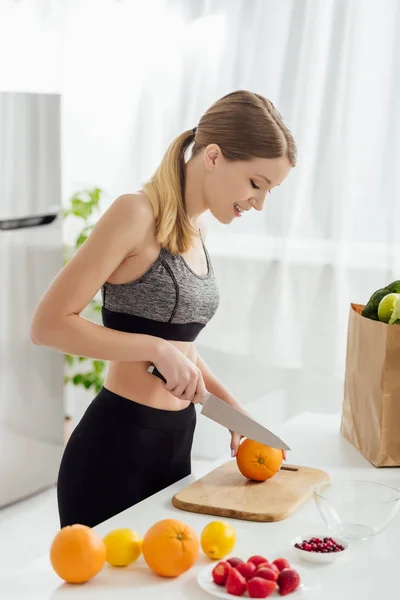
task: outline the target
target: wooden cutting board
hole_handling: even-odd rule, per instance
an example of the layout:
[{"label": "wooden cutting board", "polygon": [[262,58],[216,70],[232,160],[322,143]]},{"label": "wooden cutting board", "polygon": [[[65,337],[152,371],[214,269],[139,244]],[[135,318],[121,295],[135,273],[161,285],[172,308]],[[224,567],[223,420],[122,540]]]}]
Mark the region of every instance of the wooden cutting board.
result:
[{"label": "wooden cutting board", "polygon": [[264,522],[278,521],[286,518],[290,515],[300,506],[312,497],[312,489],[314,485],[329,480],[329,475],[324,471],[307,467],[284,465],[274,477],[264,482],[253,482],[244,478],[238,469],[235,458],[225,463],[176,494],[172,499],[172,503],[176,508],[187,511],[246,520]]}]

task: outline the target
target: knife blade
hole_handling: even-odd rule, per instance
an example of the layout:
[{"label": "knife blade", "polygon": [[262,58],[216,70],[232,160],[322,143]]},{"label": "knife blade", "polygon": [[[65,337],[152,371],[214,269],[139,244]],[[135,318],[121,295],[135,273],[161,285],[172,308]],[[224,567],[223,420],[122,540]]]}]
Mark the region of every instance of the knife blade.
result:
[{"label": "knife blade", "polygon": [[230,430],[250,439],[277,449],[290,450],[289,446],[275,434],[252,418],[246,415],[218,397],[209,392],[203,403],[201,414],[222,425]]},{"label": "knife blade", "polygon": [[[274,448],[286,450],[290,450],[290,447],[271,431],[250,417],[244,414],[213,394],[207,391],[207,395],[202,404],[201,414],[221,425],[245,437]],[[167,381],[154,365],[150,365],[148,372],[159,378],[165,383]]]}]

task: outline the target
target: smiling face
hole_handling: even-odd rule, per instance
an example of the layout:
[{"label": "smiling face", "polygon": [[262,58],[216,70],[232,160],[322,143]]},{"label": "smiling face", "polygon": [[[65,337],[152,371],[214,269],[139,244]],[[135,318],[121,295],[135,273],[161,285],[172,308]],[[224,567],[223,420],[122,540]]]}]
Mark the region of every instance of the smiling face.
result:
[{"label": "smiling face", "polygon": [[287,157],[266,159],[258,158],[246,161],[229,161],[225,159],[219,147],[215,144],[211,144],[204,149],[203,160],[205,171],[203,183],[203,194],[207,207],[216,219],[223,224],[229,224],[236,218],[241,216],[241,212],[251,209],[262,210],[268,193],[283,182],[291,171],[292,167]]}]

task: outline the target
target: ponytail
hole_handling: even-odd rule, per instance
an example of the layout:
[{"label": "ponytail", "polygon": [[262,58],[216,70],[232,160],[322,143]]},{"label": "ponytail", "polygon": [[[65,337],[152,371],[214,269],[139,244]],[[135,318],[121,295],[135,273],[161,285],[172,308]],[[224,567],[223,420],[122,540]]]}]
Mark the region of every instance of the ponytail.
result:
[{"label": "ponytail", "polygon": [[185,152],[194,138],[194,130],[187,130],[176,138],[168,148],[159,166],[153,175],[143,187],[143,191],[152,206],[156,222],[156,240],[172,254],[180,254],[186,252],[192,245],[192,238],[199,233],[191,223],[187,215],[184,197],[185,171]]}]

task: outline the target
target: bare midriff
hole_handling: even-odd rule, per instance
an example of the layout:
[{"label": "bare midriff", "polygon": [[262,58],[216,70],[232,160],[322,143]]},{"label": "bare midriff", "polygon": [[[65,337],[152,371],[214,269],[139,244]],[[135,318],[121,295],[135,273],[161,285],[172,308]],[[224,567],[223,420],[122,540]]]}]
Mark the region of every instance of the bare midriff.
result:
[{"label": "bare midriff", "polygon": [[[147,362],[122,362],[110,361],[104,383],[104,387],[113,392],[130,400],[159,409],[170,410],[180,410],[185,408],[189,405],[189,401],[184,401],[179,399],[166,390],[161,380],[147,371],[151,363]],[[189,342],[169,341],[178,349],[190,360],[195,363],[196,361],[196,350],[193,342]]]}]

